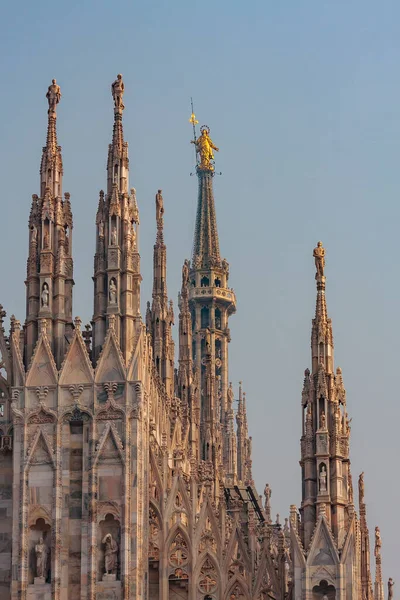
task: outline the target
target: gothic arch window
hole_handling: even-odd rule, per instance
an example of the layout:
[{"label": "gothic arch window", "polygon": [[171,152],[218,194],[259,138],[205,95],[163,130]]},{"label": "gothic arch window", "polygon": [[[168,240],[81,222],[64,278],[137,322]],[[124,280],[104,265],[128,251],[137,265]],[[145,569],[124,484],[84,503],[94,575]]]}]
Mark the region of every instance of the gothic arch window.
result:
[{"label": "gothic arch window", "polygon": [[221,280],[218,278],[216,278],[214,282],[215,287],[221,288],[219,287],[221,287]]},{"label": "gothic arch window", "polygon": [[201,287],[208,287],[209,285],[209,278],[205,276],[204,275],[201,279]]},{"label": "gothic arch window", "polygon": [[213,562],[207,557],[203,563],[200,572],[198,579],[198,588],[201,593],[206,595],[203,597],[210,597],[209,594],[213,594],[217,591],[218,585],[218,580],[217,571],[215,566]]},{"label": "gothic arch window", "polygon": [[168,559],[171,566],[175,567],[180,568],[188,564],[189,556],[189,551],[187,543],[182,533],[178,531],[170,547]]},{"label": "gothic arch window", "polygon": [[209,327],[209,308],[206,306],[201,309],[201,328],[204,328],[202,329]]},{"label": "gothic arch window", "polygon": [[221,330],[222,322],[222,314],[220,309],[218,307],[215,311],[215,325],[216,329]]}]

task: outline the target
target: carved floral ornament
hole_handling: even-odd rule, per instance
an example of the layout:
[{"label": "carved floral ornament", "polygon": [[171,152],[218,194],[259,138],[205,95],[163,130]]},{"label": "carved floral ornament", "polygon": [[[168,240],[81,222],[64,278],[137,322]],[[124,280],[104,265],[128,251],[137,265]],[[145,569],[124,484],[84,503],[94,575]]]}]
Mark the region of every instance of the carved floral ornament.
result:
[{"label": "carved floral ornament", "polygon": [[183,536],[179,531],[170,547],[169,557],[169,561],[172,566],[176,567],[180,567],[187,564],[189,556],[189,553],[186,541]]}]

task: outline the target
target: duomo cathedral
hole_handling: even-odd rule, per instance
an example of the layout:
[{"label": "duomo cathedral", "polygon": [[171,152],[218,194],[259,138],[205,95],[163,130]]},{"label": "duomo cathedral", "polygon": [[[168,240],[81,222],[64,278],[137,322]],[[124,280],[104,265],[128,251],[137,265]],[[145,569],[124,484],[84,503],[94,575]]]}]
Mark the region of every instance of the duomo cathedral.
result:
[{"label": "duomo cathedral", "polygon": [[[335,367],[332,328],[326,305],[325,249],[320,241],[314,250],[316,305],[311,334],[311,362],[303,377],[300,454],[302,487],[300,507],[293,505],[282,523],[271,518],[270,487],[257,491],[252,476],[252,446],[248,428],[245,394],[230,383],[228,356],[230,318],[236,311],[236,296],[230,285],[228,262],[221,257],[213,192],[214,154],[217,150],[205,125],[196,131],[197,120],[191,115],[197,159],[198,197],[192,256],[183,264],[177,316],[167,292],[167,254],[164,239],[164,200],[160,189],[155,196],[155,225],[152,301],[141,309],[141,273],[138,234],[140,219],[135,189],[129,187],[128,145],[123,133],[124,83],[120,74],[112,85],[114,123],[108,154],[105,191],[100,191],[94,231],[95,235],[93,314],[91,323],[83,326],[79,317],[73,317],[73,201],[63,189],[63,163],[56,128],[61,91],[55,79],[48,89],[48,130],[40,167],[40,186],[31,201],[26,281],[26,316],[23,324],[12,314],[9,333],[4,327],[5,312],[0,306],[0,600],[385,600],[381,563],[381,535],[376,526],[374,547],[370,548],[363,473],[353,479],[350,460],[350,429],[342,371]],[[358,485],[359,505],[354,504],[353,485]],[[388,580],[387,595],[392,599],[394,581]],[[178,330],[176,349],[172,333],[175,320]],[[370,570],[375,561],[375,581]]]}]

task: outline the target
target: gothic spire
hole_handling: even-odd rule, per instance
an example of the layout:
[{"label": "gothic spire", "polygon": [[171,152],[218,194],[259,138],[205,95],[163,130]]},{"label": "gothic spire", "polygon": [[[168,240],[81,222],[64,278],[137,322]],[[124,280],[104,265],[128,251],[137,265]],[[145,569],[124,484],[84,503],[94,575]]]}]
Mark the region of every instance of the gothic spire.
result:
[{"label": "gothic spire", "polygon": [[105,195],[101,190],[96,218],[96,247],[94,280],[95,286],[93,325],[93,358],[95,363],[99,357],[111,316],[115,317],[115,330],[125,362],[129,362],[140,316],[140,258],[138,250],[139,216],[135,188],[129,189],[129,172],[128,145],[123,138],[122,122],[124,85],[120,73],[111,87],[114,104],[114,123],[112,141],[108,149],[107,176],[107,191]]},{"label": "gothic spire", "polygon": [[379,526],[375,526],[375,546],[374,551],[376,568],[375,571],[375,581],[374,600],[384,600],[384,588],[382,576],[382,562],[381,551],[382,543],[380,531]]},{"label": "gothic spire", "polygon": [[118,193],[124,193],[128,192],[128,171],[129,167],[128,150],[128,145],[124,140],[122,118],[124,108],[123,97],[125,88],[121,73],[118,74],[116,79],[111,86],[111,90],[114,102],[114,120],[112,142],[109,147],[107,171],[108,169],[108,186],[107,191],[109,195],[112,191],[113,185],[116,185]]},{"label": "gothic spire", "polygon": [[205,268],[221,264],[221,262],[216,217],[214,195],[213,191],[214,159],[213,150],[218,151],[218,149],[213,143],[209,135],[210,130],[208,126],[202,126],[200,138],[191,141],[196,145],[196,152],[199,156],[196,168],[198,179],[198,199],[195,229],[193,247],[193,264],[194,268],[202,267]]},{"label": "gothic spire", "polygon": [[48,102],[48,122],[47,129],[46,144],[43,148],[40,170],[41,180],[41,197],[44,197],[46,188],[49,188],[51,196],[61,196],[61,192],[62,160],[61,149],[58,145],[57,138],[56,123],[57,115],[56,110],[61,98],[61,93],[60,86],[56,83],[56,79],[53,79],[51,84],[48,88],[46,95]]},{"label": "gothic spire", "polygon": [[315,261],[316,273],[315,277],[316,281],[317,291],[315,318],[313,319],[311,340],[312,350],[313,371],[315,373],[321,363],[327,373],[333,373],[333,340],[331,319],[328,317],[325,292],[326,288],[325,267],[325,250],[321,242],[319,241],[313,253]]},{"label": "gothic spire", "polygon": [[151,329],[153,348],[153,354],[158,372],[166,387],[168,394],[172,393],[173,381],[174,344],[172,338],[173,311],[171,305],[168,301],[167,286],[167,255],[166,248],[163,237],[163,226],[164,204],[162,190],[158,190],[155,198],[156,208],[156,216],[157,232],[153,255],[153,279],[152,306],[149,314],[151,325]]}]

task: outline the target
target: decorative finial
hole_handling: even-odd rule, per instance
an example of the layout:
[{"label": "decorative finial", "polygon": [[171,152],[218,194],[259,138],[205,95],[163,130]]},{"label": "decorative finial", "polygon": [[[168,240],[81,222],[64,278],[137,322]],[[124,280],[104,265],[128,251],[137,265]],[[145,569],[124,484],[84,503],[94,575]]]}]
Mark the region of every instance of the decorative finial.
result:
[{"label": "decorative finial", "polygon": [[82,320],[81,319],[78,315],[74,320],[75,329],[78,331],[82,330],[81,329]]},{"label": "decorative finial", "polygon": [[118,74],[116,79],[111,86],[112,94],[114,101],[114,108],[115,112],[122,113],[125,107],[122,100],[124,92],[124,85],[121,74]]},{"label": "decorative finial", "polygon": [[162,194],[162,190],[159,189],[157,193],[155,198],[156,202],[156,215],[157,229],[162,229],[163,227],[163,222],[164,206]]},{"label": "decorative finial", "polygon": [[49,105],[48,114],[52,114],[52,116],[56,116],[56,106],[60,101],[61,95],[60,86],[56,84],[56,79],[53,79],[51,84],[48,89],[46,96]]},{"label": "decorative finial", "polygon": [[314,255],[315,261],[316,273],[315,278],[318,279],[322,278],[324,276],[325,258],[325,250],[321,241],[319,241],[316,247],[313,252],[313,257]]}]

